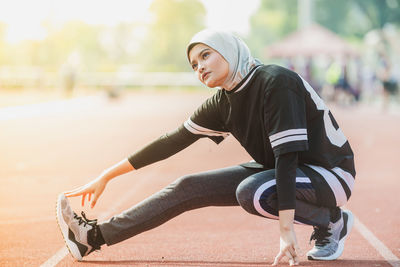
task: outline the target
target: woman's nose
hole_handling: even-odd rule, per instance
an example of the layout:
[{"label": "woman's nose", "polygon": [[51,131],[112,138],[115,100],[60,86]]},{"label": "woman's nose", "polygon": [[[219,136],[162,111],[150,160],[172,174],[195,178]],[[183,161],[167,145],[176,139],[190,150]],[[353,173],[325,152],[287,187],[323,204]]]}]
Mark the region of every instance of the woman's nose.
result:
[{"label": "woman's nose", "polygon": [[204,70],[204,68],[203,64],[200,64],[199,62],[198,69],[201,74]]},{"label": "woman's nose", "polygon": [[199,72],[202,73],[203,73],[204,69],[204,67],[200,65],[199,68]]}]

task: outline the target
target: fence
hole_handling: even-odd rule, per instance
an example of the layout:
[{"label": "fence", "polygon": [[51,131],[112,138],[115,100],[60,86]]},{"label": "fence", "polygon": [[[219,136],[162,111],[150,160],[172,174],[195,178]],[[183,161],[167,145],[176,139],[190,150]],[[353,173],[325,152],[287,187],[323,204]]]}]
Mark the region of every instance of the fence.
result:
[{"label": "fence", "polygon": [[201,84],[192,72],[134,72],[128,71],[106,72],[87,72],[71,73],[67,74],[55,72],[46,72],[39,68],[33,67],[16,68],[8,67],[4,67],[0,69],[0,88],[31,87],[43,88],[44,87],[61,87],[67,82],[72,82],[75,86],[92,87],[107,87],[152,86],[200,86]]}]

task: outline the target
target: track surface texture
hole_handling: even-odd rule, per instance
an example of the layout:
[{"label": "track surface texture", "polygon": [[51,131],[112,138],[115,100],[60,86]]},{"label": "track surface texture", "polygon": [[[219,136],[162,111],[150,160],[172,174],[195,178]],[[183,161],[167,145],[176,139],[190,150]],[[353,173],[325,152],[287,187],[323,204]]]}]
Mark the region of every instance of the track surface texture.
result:
[{"label": "track surface texture", "polygon": [[[112,101],[102,96],[85,97],[13,108],[0,108],[0,266],[252,266],[264,266],[271,264],[279,249],[279,230],[277,222],[248,214],[239,207],[210,207],[187,212],[157,228],[110,247],[104,246],[100,252],[93,253],[78,263],[67,253],[55,219],[55,204],[58,194],[84,184],[98,176],[102,171],[166,132],[173,130],[189,117],[195,109],[214,92],[205,90],[201,92],[164,92],[152,91],[127,93],[122,98]],[[399,266],[400,250],[400,182],[397,168],[400,164],[400,111],[384,111],[364,105],[351,107],[330,106],[331,110],[351,144],[355,154],[357,172],[355,190],[346,208],[351,209],[358,219],[346,243],[343,255],[335,262],[307,261],[305,255],[301,256],[301,266]],[[209,140],[202,139],[180,153],[168,159],[122,176],[110,182],[95,208],[84,207],[87,217],[105,219],[135,204],[185,174],[229,166],[247,161],[251,159],[232,136],[217,146]],[[308,242],[312,229],[307,226],[295,226],[299,244],[304,254],[312,247]],[[78,214],[81,210],[80,199],[71,199],[71,205]]]}]

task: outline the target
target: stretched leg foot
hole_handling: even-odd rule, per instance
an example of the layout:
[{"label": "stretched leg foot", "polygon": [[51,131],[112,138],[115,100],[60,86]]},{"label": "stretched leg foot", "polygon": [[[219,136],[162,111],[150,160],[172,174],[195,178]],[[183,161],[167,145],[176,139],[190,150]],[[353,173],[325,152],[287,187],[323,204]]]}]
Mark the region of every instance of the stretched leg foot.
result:
[{"label": "stretched leg foot", "polygon": [[97,220],[90,220],[86,218],[84,212],[81,213],[82,217],[77,215],[71,208],[68,199],[63,195],[65,194],[60,194],[57,201],[56,210],[56,215],[58,224],[67,247],[70,253],[73,257],[79,261],[85,256],[96,250],[100,250],[100,246],[95,244],[92,242],[93,238],[99,235],[99,229],[97,225]]}]

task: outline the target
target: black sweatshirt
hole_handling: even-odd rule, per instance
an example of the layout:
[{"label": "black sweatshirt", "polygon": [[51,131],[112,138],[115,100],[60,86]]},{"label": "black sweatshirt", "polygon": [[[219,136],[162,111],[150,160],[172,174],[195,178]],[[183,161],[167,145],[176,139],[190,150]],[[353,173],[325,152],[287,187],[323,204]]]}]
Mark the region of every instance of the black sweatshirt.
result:
[{"label": "black sweatshirt", "polygon": [[136,170],[140,168],[173,155],[202,137],[208,137],[218,144],[231,133],[257,163],[243,164],[243,166],[267,169],[276,169],[277,190],[280,210],[295,209],[295,180],[296,168],[302,164],[310,164],[328,168],[340,167],[355,176],[353,153],[348,142],[339,128],[331,113],[313,89],[297,74],[284,68],[274,65],[256,66],[232,91],[220,89],[200,106],[187,121],[176,130],[161,137],[130,156],[128,160]]}]

